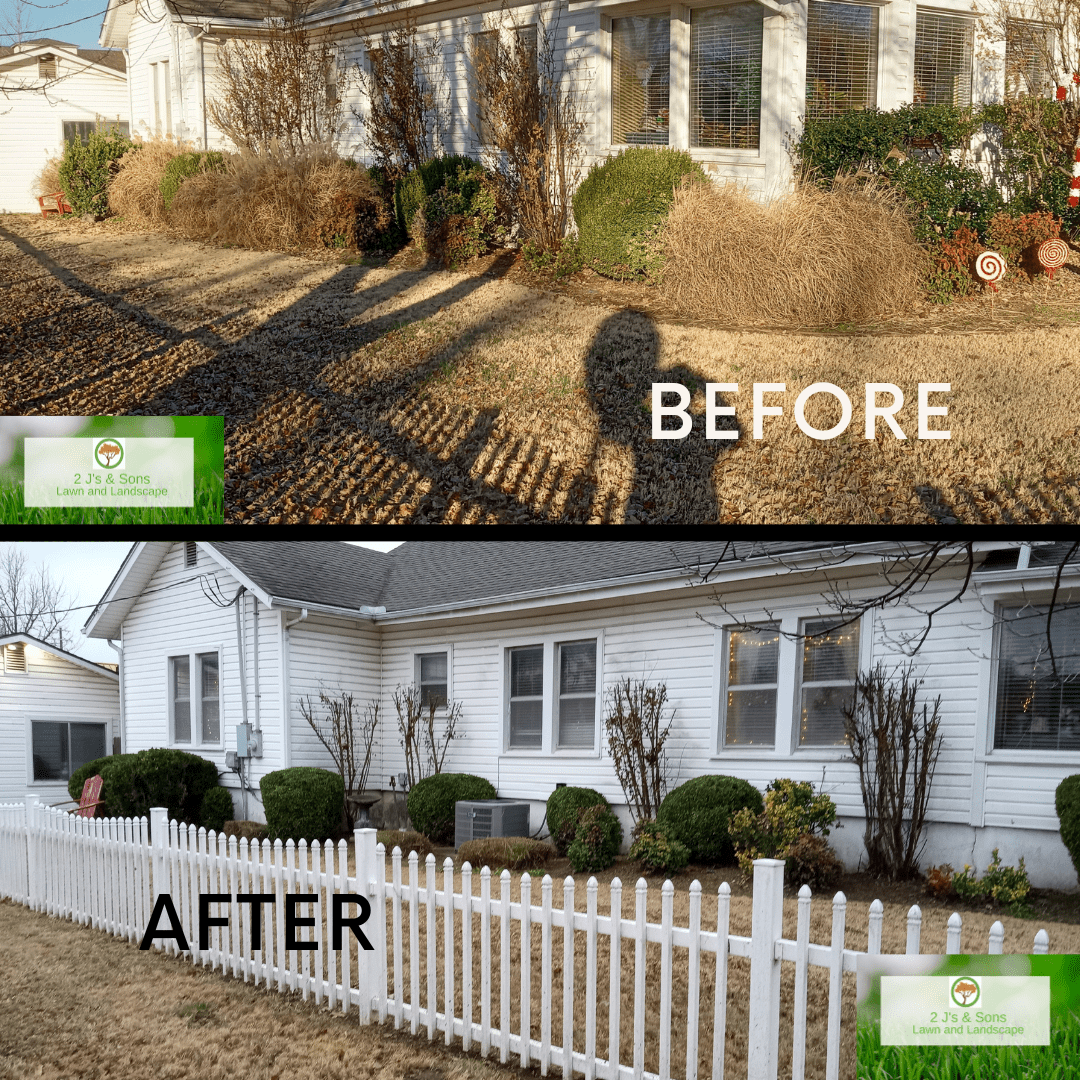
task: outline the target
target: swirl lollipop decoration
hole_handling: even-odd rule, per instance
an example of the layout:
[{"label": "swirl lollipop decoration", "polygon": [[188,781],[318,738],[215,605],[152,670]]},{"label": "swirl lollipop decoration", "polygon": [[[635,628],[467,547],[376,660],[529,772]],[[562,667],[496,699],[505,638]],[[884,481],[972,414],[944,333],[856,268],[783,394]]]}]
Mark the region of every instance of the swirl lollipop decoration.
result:
[{"label": "swirl lollipop decoration", "polygon": [[1064,265],[1068,258],[1068,246],[1064,241],[1058,238],[1050,238],[1041,243],[1037,250],[1037,257],[1040,264],[1051,280],[1056,270]]},{"label": "swirl lollipop decoration", "polygon": [[999,253],[991,251],[985,251],[977,257],[975,265],[976,274],[983,282],[990,285],[992,289],[996,291],[996,283],[1004,277],[1007,269],[1006,261]]}]

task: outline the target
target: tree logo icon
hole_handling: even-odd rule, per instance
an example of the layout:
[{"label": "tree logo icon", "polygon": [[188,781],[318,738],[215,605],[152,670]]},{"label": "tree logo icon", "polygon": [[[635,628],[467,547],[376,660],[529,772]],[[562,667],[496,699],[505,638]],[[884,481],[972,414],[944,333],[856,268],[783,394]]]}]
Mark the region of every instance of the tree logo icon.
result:
[{"label": "tree logo icon", "polygon": [[124,453],[123,447],[119,440],[104,438],[97,443],[94,450],[94,459],[96,464],[102,467],[110,469],[117,467],[123,461]]},{"label": "tree logo icon", "polygon": [[954,1004],[965,1008],[973,1006],[978,1002],[980,995],[980,987],[974,978],[970,976],[965,976],[956,979],[951,985],[951,997]]}]

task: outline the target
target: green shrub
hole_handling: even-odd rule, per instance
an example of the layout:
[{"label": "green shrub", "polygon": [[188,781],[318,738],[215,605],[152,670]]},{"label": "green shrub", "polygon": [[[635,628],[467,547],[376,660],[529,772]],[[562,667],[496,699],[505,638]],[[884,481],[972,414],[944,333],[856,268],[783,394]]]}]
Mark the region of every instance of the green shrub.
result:
[{"label": "green shrub", "polygon": [[104,777],[103,771],[106,766],[120,758],[134,758],[134,754],[106,756],[87,763],[81,766],[73,772],[67,784],[70,797],[76,801],[80,800],[84,784],[89,777],[100,774]]},{"label": "green shrub", "polygon": [[746,808],[759,815],[764,808],[761,793],[751,784],[740,778],[728,776],[703,776],[688,781],[672,790],[665,798],[657,815],[657,822],[666,829],[668,835],[686,846],[693,861],[705,863],[730,863],[734,857],[734,846],[728,831],[729,820],[740,810]]},{"label": "green shrub", "polygon": [[753,860],[760,858],[788,858],[788,850],[802,837],[819,833],[826,837],[836,820],[836,808],[831,798],[824,794],[814,794],[813,783],[777,778],[767,786],[762,813],[756,815],[748,808],[741,809],[731,817],[728,827],[739,866],[746,875],[752,874]]},{"label": "green shrub", "polygon": [[1055,793],[1055,807],[1060,823],[1060,829],[1063,842],[1070,855],[1075,869],[1080,878],[1080,774],[1075,774],[1064,779],[1058,786]]},{"label": "green shrub", "polygon": [[411,851],[416,851],[421,862],[425,860],[427,855],[433,852],[433,847],[429,839],[422,834],[414,831],[401,829],[403,830],[378,830],[377,835],[377,843],[382,843],[388,853],[392,853],[395,846],[400,848],[406,861]]},{"label": "green shrub", "polygon": [[622,839],[622,828],[617,816],[605,805],[593,805],[580,810],[574,839],[566,852],[574,872],[594,872],[603,870],[612,865],[619,851]]},{"label": "green shrub", "polygon": [[992,860],[982,878],[977,880],[973,867],[965,865],[963,871],[955,873],[953,879],[953,889],[960,898],[977,900],[991,900],[1009,908],[1012,914],[1028,914],[1027,901],[1030,885],[1022,856],[1017,867],[1003,867],[997,849],[992,851]]},{"label": "green shrub", "polygon": [[[460,169],[470,170],[478,166],[478,161],[465,155],[448,155],[434,158],[398,181],[394,188],[394,215],[403,234],[412,235],[414,217],[429,197],[435,194],[445,183],[447,176],[456,175]],[[373,177],[378,183],[378,176]]]},{"label": "green shrub", "polygon": [[316,767],[294,767],[269,773],[260,780],[260,789],[267,821],[268,836],[272,840],[325,840],[336,836],[340,832],[344,806],[344,784],[340,774]]},{"label": "green shrub", "polygon": [[497,797],[496,789],[484,778],[468,774],[440,773],[423,779],[416,783],[408,793],[407,810],[414,828],[428,837],[435,844],[453,843],[455,830],[455,803],[460,800],[474,800],[493,799]]},{"label": "green shrub", "polygon": [[59,171],[60,181],[68,201],[76,213],[91,213],[103,216],[108,212],[108,182],[117,169],[117,162],[129,150],[136,148],[136,144],[114,128],[109,130],[98,130],[91,133],[85,146],[78,139],[67,142]]},{"label": "green shrub", "polygon": [[200,826],[218,833],[222,832],[226,821],[234,820],[234,809],[231,792],[223,786],[216,786],[207,791],[202,800],[200,808],[199,821]]},{"label": "green shrub", "polygon": [[145,816],[155,806],[167,806],[169,818],[193,824],[200,823],[203,799],[208,791],[218,786],[218,772],[215,764],[197,755],[175,749],[155,748],[113,757],[102,767],[104,810],[108,816]]},{"label": "green shrub", "polygon": [[548,843],[530,838],[512,837],[479,839],[462,844],[457,853],[459,865],[468,861],[475,871],[487,865],[495,872],[504,868],[514,871],[523,871],[544,866],[548,861],[556,856],[556,850]]},{"label": "green shrub", "polygon": [[197,152],[183,153],[171,159],[165,168],[160,184],[160,189],[166,211],[170,208],[173,199],[183,180],[199,172],[214,169],[222,172],[225,166],[223,154],[217,151]]},{"label": "green shrub", "polygon": [[656,277],[664,259],[657,240],[666,219],[675,189],[685,176],[703,181],[708,179],[702,168],[684,151],[638,147],[625,150],[603,164],[592,168],[573,196],[573,210],[578,229],[578,255],[583,265],[612,278]]},{"label": "green shrub", "polygon": [[599,792],[589,788],[577,787],[563,787],[555,790],[548,800],[546,810],[546,817],[551,841],[560,855],[565,856],[577,830],[579,809],[597,805],[609,807],[607,801]]},{"label": "green shrub", "polygon": [[426,198],[421,210],[413,219],[413,234],[422,240],[425,250],[430,258],[452,269],[467,260],[484,254],[490,246],[505,235],[493,178],[479,165],[474,163],[446,173],[442,186]]},{"label": "green shrub", "polygon": [[684,868],[689,860],[689,851],[686,846],[676,840],[670,838],[663,828],[655,821],[640,822],[635,831],[636,837],[629,851],[630,857],[637,860],[642,869],[651,872],[675,873]]}]

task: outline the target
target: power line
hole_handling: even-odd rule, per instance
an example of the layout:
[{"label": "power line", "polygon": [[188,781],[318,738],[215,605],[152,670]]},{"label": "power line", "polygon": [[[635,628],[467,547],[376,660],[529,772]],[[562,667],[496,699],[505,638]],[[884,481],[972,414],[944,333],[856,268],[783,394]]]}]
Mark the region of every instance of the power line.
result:
[{"label": "power line", "polygon": [[[68,26],[76,25],[82,22],[101,17],[108,11],[108,7],[85,17],[49,27],[22,31],[19,32],[25,36],[42,34],[52,30],[64,28]],[[130,3],[134,0],[120,0],[120,4]]]}]

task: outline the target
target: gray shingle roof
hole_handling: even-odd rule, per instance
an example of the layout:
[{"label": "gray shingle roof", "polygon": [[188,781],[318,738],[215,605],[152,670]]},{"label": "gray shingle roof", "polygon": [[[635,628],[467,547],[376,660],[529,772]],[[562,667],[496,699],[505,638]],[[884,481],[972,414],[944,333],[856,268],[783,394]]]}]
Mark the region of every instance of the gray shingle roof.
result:
[{"label": "gray shingle roof", "polygon": [[833,545],[821,542],[754,543],[750,542],[486,541],[428,541],[407,543],[386,554],[342,543],[307,541],[225,541],[212,544],[238,569],[271,595],[281,598],[351,608],[379,604],[391,612],[547,591],[681,569],[722,558],[729,560]]},{"label": "gray shingle roof", "polygon": [[[78,48],[73,44],[45,38],[22,42],[20,47],[23,51],[27,46],[51,46],[75,51],[79,57],[112,69],[122,72],[126,71],[125,60],[122,49],[86,49]],[[15,52],[15,46],[0,46],[0,58],[12,56]]]}]

